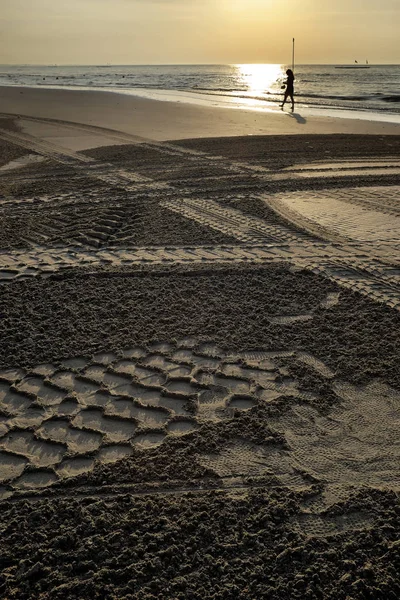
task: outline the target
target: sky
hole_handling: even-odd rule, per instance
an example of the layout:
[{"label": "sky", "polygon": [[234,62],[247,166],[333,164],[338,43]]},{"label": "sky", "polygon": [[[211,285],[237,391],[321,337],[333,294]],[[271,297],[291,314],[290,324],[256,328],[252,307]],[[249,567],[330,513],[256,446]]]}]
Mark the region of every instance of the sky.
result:
[{"label": "sky", "polygon": [[399,27],[400,23],[400,0],[0,0],[0,64],[188,64],[289,63],[291,58],[292,38],[296,38],[296,62],[321,64],[362,62],[368,59],[370,63],[400,63]]}]

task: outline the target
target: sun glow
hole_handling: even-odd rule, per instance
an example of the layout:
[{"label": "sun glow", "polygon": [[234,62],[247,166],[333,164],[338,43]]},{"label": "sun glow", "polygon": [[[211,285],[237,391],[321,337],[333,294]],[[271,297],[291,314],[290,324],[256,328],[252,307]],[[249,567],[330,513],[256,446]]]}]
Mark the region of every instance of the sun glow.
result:
[{"label": "sun glow", "polygon": [[250,94],[262,94],[268,92],[272,87],[282,76],[283,71],[281,65],[277,64],[242,64],[236,66],[239,71],[239,76]]}]

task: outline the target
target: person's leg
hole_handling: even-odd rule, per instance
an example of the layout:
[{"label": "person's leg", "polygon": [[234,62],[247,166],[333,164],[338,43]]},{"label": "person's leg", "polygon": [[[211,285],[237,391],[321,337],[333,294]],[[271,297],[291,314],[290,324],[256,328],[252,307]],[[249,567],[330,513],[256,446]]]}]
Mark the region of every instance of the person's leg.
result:
[{"label": "person's leg", "polygon": [[284,94],[284,99],[281,105],[279,106],[283,107],[286,102],[288,95],[286,90]]}]

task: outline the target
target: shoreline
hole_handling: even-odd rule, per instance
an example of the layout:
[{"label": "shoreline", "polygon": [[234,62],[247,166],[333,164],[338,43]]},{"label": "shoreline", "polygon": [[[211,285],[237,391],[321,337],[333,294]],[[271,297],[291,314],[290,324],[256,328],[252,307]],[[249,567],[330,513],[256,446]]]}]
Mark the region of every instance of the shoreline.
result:
[{"label": "shoreline", "polygon": [[[198,90],[189,91],[185,90],[142,88],[122,88],[102,87],[47,85],[18,86],[12,85],[0,85],[0,88],[16,88],[35,90],[55,90],[71,92],[102,92],[162,102],[168,102],[216,108],[227,108],[237,110],[246,110],[261,113],[280,114],[280,101],[264,98],[243,95],[239,96],[222,92],[209,92]],[[379,122],[400,125],[400,114],[390,112],[376,111],[368,109],[353,109],[344,107],[309,105],[295,97],[295,107],[305,116],[359,120],[371,122]]]},{"label": "shoreline", "polygon": [[258,111],[253,108],[212,106],[143,97],[118,91],[80,90],[0,86],[0,100],[1,114],[89,125],[113,130],[145,138],[159,141],[196,138],[253,135],[333,134],[400,135],[400,123],[365,120],[358,118],[346,118],[336,115],[316,115],[308,113],[309,109],[297,108],[294,113],[269,108]]}]

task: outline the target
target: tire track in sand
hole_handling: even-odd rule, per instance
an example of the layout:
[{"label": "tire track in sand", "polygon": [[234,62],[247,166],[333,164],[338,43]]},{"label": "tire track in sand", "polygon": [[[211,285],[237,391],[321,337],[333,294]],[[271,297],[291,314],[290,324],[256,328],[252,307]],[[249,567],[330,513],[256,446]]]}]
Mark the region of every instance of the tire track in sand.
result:
[{"label": "tire track in sand", "polygon": [[[46,123],[75,131],[86,132],[92,135],[99,135],[125,144],[140,145],[146,148],[151,149],[170,156],[180,156],[197,163],[199,159],[212,165],[222,163],[234,174],[244,175],[243,173],[258,175],[260,180],[287,179],[288,174],[295,178],[315,178],[355,176],[400,174],[400,162],[398,157],[359,159],[350,159],[345,162],[343,160],[317,161],[307,164],[300,164],[287,167],[278,172],[262,165],[243,162],[229,159],[224,156],[209,154],[203,151],[187,148],[171,142],[163,141],[159,142],[151,139],[101,127],[62,121],[54,119],[37,118],[28,116],[20,115],[21,120],[37,123]],[[15,115],[1,115],[7,117],[11,117],[15,119]]]},{"label": "tire track in sand", "polygon": [[[223,247],[172,250],[166,249],[161,250],[136,249],[133,258],[129,251],[102,250],[96,255],[76,252],[71,249],[54,254],[52,250],[34,249],[24,258],[25,263],[15,259],[15,253],[1,257],[0,281],[8,281],[21,276],[30,276],[44,271],[53,272],[61,268],[101,264],[129,265],[138,262],[242,262],[252,260],[256,262],[287,261],[332,279],[341,285],[358,291],[374,299],[398,308],[400,304],[400,287],[396,263],[391,264],[389,254],[380,249],[383,260],[379,261],[371,252],[377,250],[374,246],[369,249],[365,244],[351,248],[347,246],[346,251],[339,253],[335,246],[323,246],[306,239],[305,235],[297,234],[282,226],[268,224],[262,219],[246,215],[233,208],[223,207],[217,203],[201,199],[169,199],[161,201],[161,205],[209,227],[228,234],[251,246],[259,245],[256,251],[251,248],[243,251],[229,250],[227,255]],[[2,131],[0,138],[38,152],[55,160],[73,167],[84,174],[129,191],[148,190],[174,190],[170,185],[155,182],[149,178],[117,168],[110,164],[97,162],[93,159],[46,142],[40,141],[28,135]],[[205,155],[194,151],[188,151],[197,160]],[[163,144],[154,143],[157,148],[165,148]],[[167,144],[166,151],[177,150],[175,146],[171,149]],[[97,246],[102,243],[95,239]]]},{"label": "tire track in sand", "polygon": [[[115,353],[106,350],[91,357],[72,356],[57,364],[40,364],[30,369],[10,368],[0,370],[0,405],[7,417],[0,432],[1,477],[0,500],[11,502],[67,499],[71,497],[111,498],[122,495],[136,496],[198,494],[214,492],[242,494],[254,488],[287,488],[305,494],[303,509],[293,523],[307,535],[330,535],[348,529],[369,527],[371,515],[356,512],[337,519],[325,515],[326,508],[346,498],[362,485],[399,487],[397,428],[399,392],[377,380],[362,386],[355,386],[341,379],[317,356],[289,349],[285,351],[231,351],[211,342],[202,343],[195,338],[182,338],[173,343],[165,342],[122,349]],[[267,418],[271,432],[278,432],[278,437],[256,442],[235,431],[219,448],[197,449],[192,458],[215,474],[210,477],[201,477],[190,482],[175,480],[163,482],[156,479],[140,483],[73,483],[76,475],[92,472],[96,465],[116,463],[132,455],[133,445],[141,455],[177,436],[196,435],[197,428],[232,418],[232,411],[250,411],[261,404],[273,407]],[[281,358],[302,361],[328,381],[342,401],[325,414],[307,403],[307,398],[316,395],[301,387],[301,381],[285,375],[287,367],[280,364]],[[282,412],[273,410],[274,400],[287,395],[294,397],[290,407]],[[185,402],[190,397],[194,403],[194,411],[188,412]],[[72,482],[68,487],[58,485],[68,479]],[[281,434],[290,445],[282,445]],[[312,487],[317,481],[321,485],[317,490]]]},{"label": "tire track in sand", "polygon": [[[260,245],[185,247],[150,247],[113,249],[83,250],[79,247],[65,249],[42,247],[33,248],[29,252],[23,251],[0,255],[0,284],[37,276],[49,276],[66,269],[85,268],[95,276],[100,275],[96,270],[106,267],[118,269],[121,277],[129,275],[129,268],[147,264],[166,266],[170,264],[182,264],[189,265],[238,264],[251,263],[256,264],[289,263],[298,268],[303,268],[336,282],[341,286],[360,293],[374,300],[400,310],[400,268],[376,262],[372,265],[370,260],[357,259],[349,255],[347,260],[345,255],[330,250],[325,244],[314,245],[288,244],[283,245],[265,244]],[[118,272],[113,271],[113,276],[118,276]]]}]

